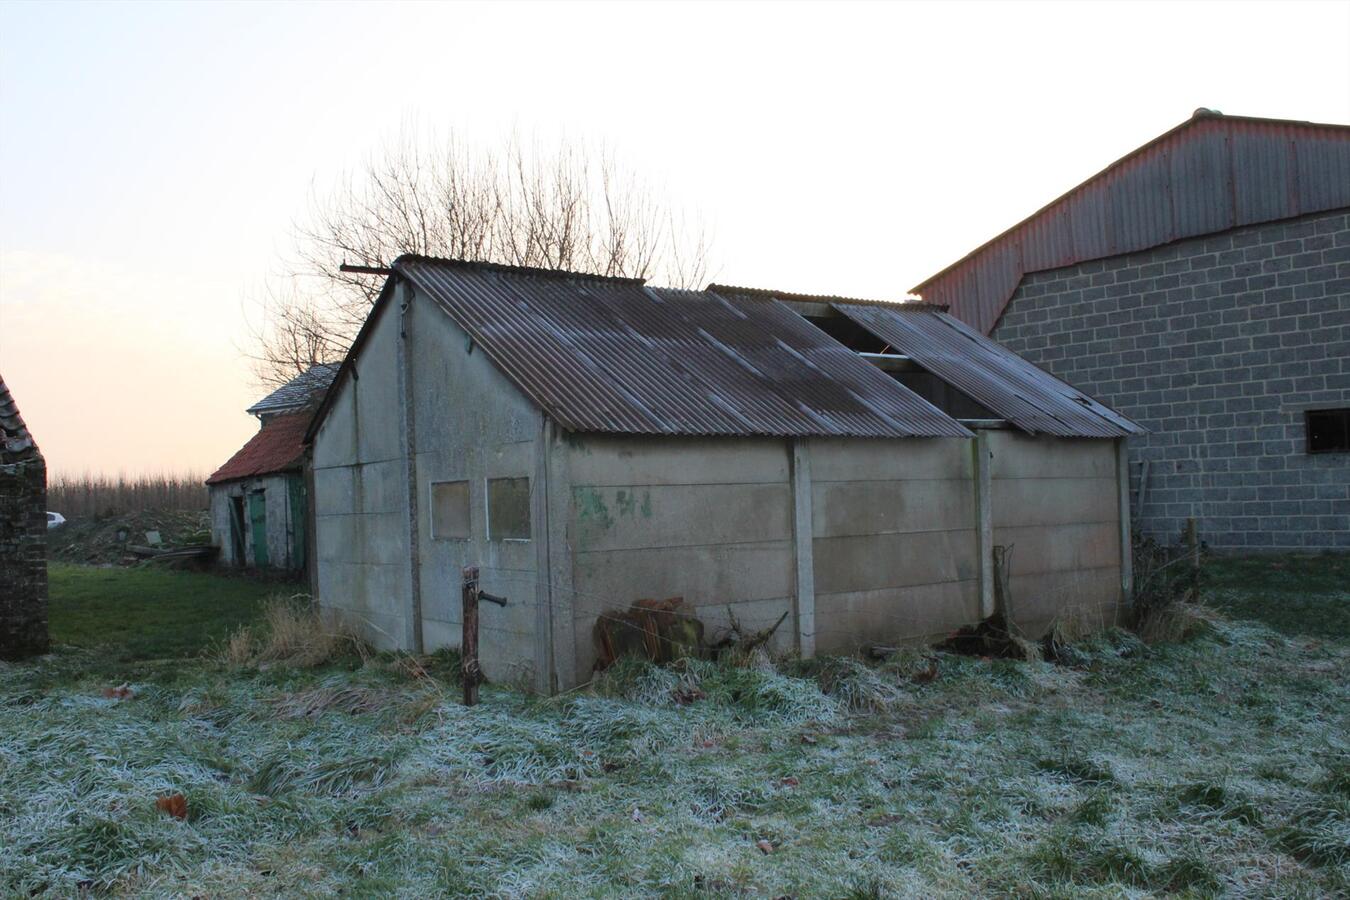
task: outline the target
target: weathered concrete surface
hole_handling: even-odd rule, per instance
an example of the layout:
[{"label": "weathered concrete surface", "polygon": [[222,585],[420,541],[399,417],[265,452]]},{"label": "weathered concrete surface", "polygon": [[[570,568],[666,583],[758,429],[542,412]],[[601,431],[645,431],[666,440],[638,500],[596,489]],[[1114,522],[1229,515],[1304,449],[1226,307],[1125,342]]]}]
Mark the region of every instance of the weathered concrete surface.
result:
[{"label": "weathered concrete surface", "polygon": [[[792,607],[795,585],[789,445],[778,439],[645,438],[589,435],[565,441],[570,492],[568,538],[573,560],[575,662],[577,677],[584,680],[595,662],[594,620],[606,610],[621,609],[638,600],[682,596],[712,633],[730,625],[729,605],[745,629],[766,628]],[[772,646],[785,651],[796,643],[792,625],[786,622],[775,634]]]},{"label": "weathered concrete surface", "polygon": [[405,471],[400,452],[397,362],[398,309],[392,305],[384,309],[354,365],[357,375],[335,386],[330,411],[315,436],[313,451],[318,600],[323,608],[334,611],[358,626],[373,644],[382,649],[403,648],[407,626],[405,605],[409,590]]},{"label": "weathered concrete surface", "polygon": [[989,431],[988,439],[992,454],[994,544],[1012,547],[1010,563],[1011,612],[1015,622],[1033,636],[1041,634],[1059,614],[1074,616],[1096,625],[1115,623],[1121,590],[1121,538],[1115,441],[1032,437],[1013,431]]},{"label": "weathered concrete surface", "polygon": [[[540,657],[537,644],[548,637],[537,633],[537,607],[550,601],[546,573],[540,578],[535,544],[548,541],[547,522],[531,514],[531,540],[501,540],[491,534],[486,482],[499,478],[529,478],[532,496],[546,488],[538,483],[536,467],[543,418],[540,412],[509,382],[479,347],[471,347],[468,337],[429,298],[419,295],[411,310],[413,339],[411,361],[416,389],[416,471],[419,498],[421,589],[424,641],[428,649],[460,645],[462,633],[462,569],[470,564],[480,567],[481,589],[509,599],[508,607],[480,604],[480,662],[488,679],[535,688]],[[431,526],[431,484],[440,481],[468,481],[471,537],[467,540],[434,538]]]},{"label": "weathered concrete surface", "polygon": [[[255,566],[254,535],[249,517],[248,494],[261,490],[265,497],[266,528],[269,568],[298,569],[301,561],[294,552],[297,527],[303,529],[306,510],[293,508],[290,480],[303,478],[298,473],[293,475],[280,474],[244,479],[212,485],[209,494],[209,513],[213,541],[220,549],[218,563],[228,567],[251,568]],[[234,541],[232,536],[230,507],[234,497],[244,497],[244,558],[236,558]]]},{"label": "weathered concrete surface", "polygon": [[812,440],[813,546],[817,651],[830,653],[850,652],[865,644],[929,640],[979,618],[979,571],[972,454],[967,439],[882,441]]}]

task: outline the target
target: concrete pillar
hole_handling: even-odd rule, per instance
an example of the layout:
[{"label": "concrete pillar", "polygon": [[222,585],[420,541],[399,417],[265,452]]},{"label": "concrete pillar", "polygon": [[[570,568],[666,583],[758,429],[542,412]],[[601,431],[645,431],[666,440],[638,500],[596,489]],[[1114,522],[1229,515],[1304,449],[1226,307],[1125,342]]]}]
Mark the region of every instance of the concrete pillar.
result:
[{"label": "concrete pillar", "polygon": [[572,558],[567,529],[571,506],[571,491],[567,465],[567,445],[562,439],[562,432],[546,415],[542,415],[536,475],[544,478],[542,503],[546,518],[542,551],[537,556],[537,580],[546,583],[548,614],[537,619],[537,625],[547,623],[548,632],[539,632],[540,642],[546,645],[547,667],[538,679],[540,693],[554,694],[564,686],[574,685],[583,679],[577,672]]},{"label": "concrete pillar", "polygon": [[1118,510],[1121,553],[1121,601],[1126,607],[1133,602],[1132,543],[1130,501],[1130,478],[1127,440],[1123,437],[1116,440],[1117,452]]},{"label": "concrete pillar", "polygon": [[404,647],[414,653],[421,654],[424,650],[422,628],[419,501],[416,456],[415,382],[411,348],[411,307],[414,300],[413,286],[405,280],[397,289],[400,294],[400,333],[397,353],[400,417],[406,476],[406,497],[408,517],[409,593],[404,612],[405,623]]},{"label": "concrete pillar", "polygon": [[975,497],[975,519],[974,526],[978,564],[978,583],[980,594],[981,618],[988,618],[995,614],[995,600],[993,554],[992,495],[992,460],[987,431],[977,429],[975,438],[972,442],[973,464],[972,480]]},{"label": "concrete pillar", "polygon": [[795,601],[795,615],[797,630],[797,648],[802,658],[812,658],[815,653],[815,598],[813,558],[812,489],[809,446],[802,439],[792,439],[791,444],[792,459],[791,474],[793,497],[793,522],[796,596]]}]

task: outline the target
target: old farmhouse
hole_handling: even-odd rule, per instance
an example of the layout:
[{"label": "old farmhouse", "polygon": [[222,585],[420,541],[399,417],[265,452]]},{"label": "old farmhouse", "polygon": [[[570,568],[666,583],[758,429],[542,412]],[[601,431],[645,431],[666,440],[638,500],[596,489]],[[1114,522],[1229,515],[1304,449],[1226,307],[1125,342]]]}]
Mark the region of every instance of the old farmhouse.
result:
[{"label": "old farmhouse", "polygon": [[1191,517],[1211,548],[1230,550],[1350,550],[1350,127],[1230,116],[1199,109],[1193,118],[1141,147],[913,289],[1007,347],[1135,418],[1150,432],[1129,441],[1134,502],[1142,532],[1172,543]]},{"label": "old farmhouse", "polygon": [[315,409],[337,371],[337,365],[314,365],[246,410],[260,420],[259,432],[207,479],[213,541],[220,549],[219,563],[228,567],[302,571],[306,568],[309,540],[309,509],[304,468],[304,436]]},{"label": "old farmhouse", "polygon": [[735,617],[748,629],[787,619],[773,636],[778,650],[841,653],[870,643],[930,639],[994,612],[993,547],[1011,547],[1009,614],[1032,636],[1065,612],[1111,623],[1130,587],[1128,502],[1123,486],[1123,439],[1141,428],[931,306],[886,304],[714,286],[704,291],[657,290],[637,281],[406,256],[395,262],[382,293],[310,426],[316,540],[315,591],[322,606],[355,622],[378,646],[426,650],[460,643],[461,566],[481,566],[483,588],[508,600],[481,612],[481,660],[487,676],[554,692],[587,680],[596,656],[593,627],[598,616],[645,598],[681,597],[712,631]]}]

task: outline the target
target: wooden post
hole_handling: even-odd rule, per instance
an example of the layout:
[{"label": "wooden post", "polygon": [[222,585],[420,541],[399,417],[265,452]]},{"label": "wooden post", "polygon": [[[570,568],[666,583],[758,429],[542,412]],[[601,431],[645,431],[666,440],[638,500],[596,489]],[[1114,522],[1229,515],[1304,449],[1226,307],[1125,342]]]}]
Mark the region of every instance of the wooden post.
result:
[{"label": "wooden post", "polygon": [[462,611],[463,628],[461,648],[462,664],[463,700],[465,706],[477,705],[478,697],[478,689],[481,673],[478,658],[478,619],[479,569],[475,565],[463,568]]}]

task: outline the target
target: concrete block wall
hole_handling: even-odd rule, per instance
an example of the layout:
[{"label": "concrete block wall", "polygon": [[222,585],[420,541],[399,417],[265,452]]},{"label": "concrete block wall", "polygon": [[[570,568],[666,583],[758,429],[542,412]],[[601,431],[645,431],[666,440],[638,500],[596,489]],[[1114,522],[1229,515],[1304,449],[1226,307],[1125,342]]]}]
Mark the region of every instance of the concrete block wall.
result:
[{"label": "concrete block wall", "polygon": [[991,335],[1000,343],[1140,422],[1153,433],[1130,441],[1132,496],[1137,498],[1143,460],[1149,460],[1148,482],[1138,514],[1141,532],[1165,541],[1176,541],[1188,517],[1198,518],[1203,541],[1220,550],[1350,550],[1350,454],[1306,454],[1304,413],[1306,409],[1350,407],[1350,210],[1344,210],[1234,230],[1135,253],[1027,275]]},{"label": "concrete block wall", "polygon": [[0,465],[0,659],[15,659],[46,652],[48,648],[46,529],[46,469],[41,456]]}]

